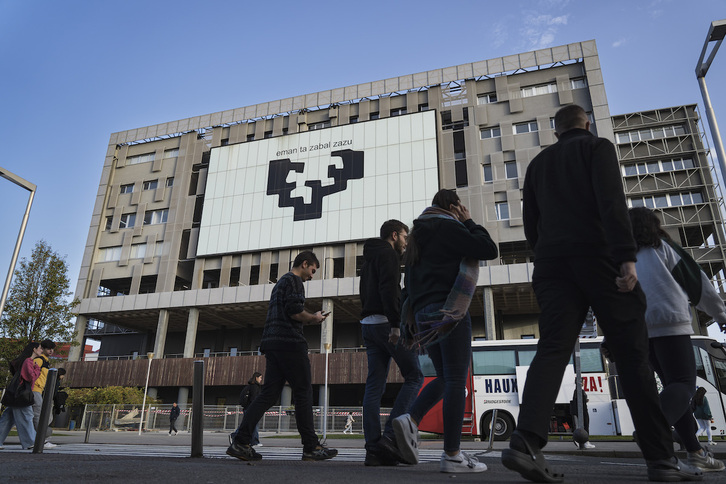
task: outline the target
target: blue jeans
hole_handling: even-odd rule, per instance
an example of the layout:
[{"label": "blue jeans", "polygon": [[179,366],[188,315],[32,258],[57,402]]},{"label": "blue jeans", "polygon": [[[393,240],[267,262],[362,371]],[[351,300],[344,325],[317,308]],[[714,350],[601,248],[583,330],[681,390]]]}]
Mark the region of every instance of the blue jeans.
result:
[{"label": "blue jeans", "polygon": [[[466,384],[471,357],[471,318],[468,311],[465,316],[452,331],[442,340],[428,347],[428,353],[436,371],[436,378],[423,388],[418,397],[411,406],[410,415],[416,422],[420,422],[426,413],[443,397],[444,451],[449,452],[455,452],[459,450],[465,406],[466,390]],[[443,303],[428,304],[420,311],[415,314],[418,323],[421,314],[434,312],[441,308]]]},{"label": "blue jeans", "polygon": [[36,433],[33,423],[33,405],[24,407],[6,407],[4,412],[0,418],[0,445],[4,444],[7,437],[12,427],[16,426],[21,445],[25,449],[32,448],[34,444]]},{"label": "blue jeans", "polygon": [[366,443],[373,444],[381,438],[380,412],[380,404],[385,388],[391,360],[395,361],[401,372],[404,382],[396,398],[390,415],[386,422],[383,434],[394,440],[394,434],[391,420],[406,413],[417,394],[423,382],[423,378],[418,357],[415,351],[406,349],[403,345],[393,345],[388,341],[391,326],[389,322],[379,324],[362,324],[362,335],[367,351],[368,372],[363,401],[363,426]]}]

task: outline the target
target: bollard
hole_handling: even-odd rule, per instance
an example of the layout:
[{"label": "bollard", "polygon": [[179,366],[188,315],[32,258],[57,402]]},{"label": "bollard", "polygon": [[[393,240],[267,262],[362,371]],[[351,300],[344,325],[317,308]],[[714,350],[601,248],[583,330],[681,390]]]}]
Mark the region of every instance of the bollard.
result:
[{"label": "bollard", "polygon": [[33,454],[43,453],[44,444],[50,418],[52,415],[53,398],[54,396],[57,378],[57,369],[51,368],[48,372],[45,388],[42,404],[33,450]]},{"label": "bollard", "polygon": [[204,418],[203,414],[204,402],[204,361],[194,361],[194,367],[193,380],[192,425],[191,448],[191,457],[203,457],[203,424]]},{"label": "bollard", "polygon": [[91,424],[92,420],[93,411],[92,411],[88,414],[88,418],[86,420],[86,426],[84,443],[89,443],[90,437]]},{"label": "bollard", "polygon": [[498,411],[499,410],[495,408],[493,411],[491,420],[490,424],[489,435],[489,440],[488,447],[487,449],[491,451],[493,449],[494,433]]}]

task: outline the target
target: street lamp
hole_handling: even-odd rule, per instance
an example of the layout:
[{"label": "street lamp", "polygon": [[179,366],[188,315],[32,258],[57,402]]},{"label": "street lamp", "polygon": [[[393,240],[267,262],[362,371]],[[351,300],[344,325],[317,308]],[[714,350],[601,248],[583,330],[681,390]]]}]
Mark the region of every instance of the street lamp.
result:
[{"label": "street lamp", "polygon": [[36,189],[36,185],[27,181],[3,168],[0,166],[0,177],[4,178],[29,191],[30,193],[23,219],[12,257],[8,273],[0,299],[0,318],[3,312],[9,290],[10,284],[24,235],[33,201]]},{"label": "street lamp", "polygon": [[148,363],[146,381],[143,400],[141,412],[141,418],[139,428],[139,435],[142,435],[142,430],[144,414],[145,404],[147,395],[149,379],[151,363],[154,355],[153,351],[147,353]]},{"label": "street lamp", "polygon": [[[713,109],[705,82],[705,77],[708,71],[717,51],[726,35],[726,19],[712,22],[696,68],[696,73],[706,110],[706,113],[716,151],[722,178],[726,184],[726,156]],[[709,45],[713,42],[715,42],[708,58],[704,61]]]}]

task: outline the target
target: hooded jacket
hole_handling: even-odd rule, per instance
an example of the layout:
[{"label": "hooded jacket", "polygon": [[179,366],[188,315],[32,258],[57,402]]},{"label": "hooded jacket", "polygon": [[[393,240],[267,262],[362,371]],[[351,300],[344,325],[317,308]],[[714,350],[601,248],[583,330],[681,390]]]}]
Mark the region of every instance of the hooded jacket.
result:
[{"label": "hooded jacket", "polygon": [[361,270],[360,291],[360,297],[362,305],[361,319],[374,314],[384,315],[392,325],[396,325],[400,322],[401,298],[401,275],[400,268],[401,262],[398,254],[388,241],[378,238],[372,238],[365,242],[363,252],[364,264]]}]

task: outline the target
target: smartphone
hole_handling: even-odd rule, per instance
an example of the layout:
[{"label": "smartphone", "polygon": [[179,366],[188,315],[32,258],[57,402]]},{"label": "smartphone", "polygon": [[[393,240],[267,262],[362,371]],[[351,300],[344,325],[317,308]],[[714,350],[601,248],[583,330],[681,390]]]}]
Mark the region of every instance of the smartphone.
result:
[{"label": "smartphone", "polygon": [[323,317],[326,317],[330,315],[331,313],[331,311],[324,311],[321,313]]}]

